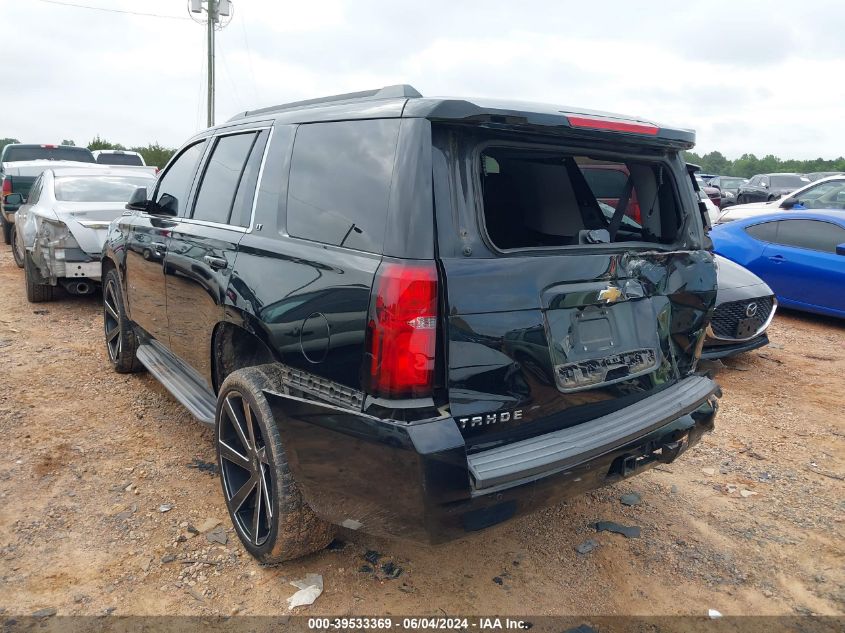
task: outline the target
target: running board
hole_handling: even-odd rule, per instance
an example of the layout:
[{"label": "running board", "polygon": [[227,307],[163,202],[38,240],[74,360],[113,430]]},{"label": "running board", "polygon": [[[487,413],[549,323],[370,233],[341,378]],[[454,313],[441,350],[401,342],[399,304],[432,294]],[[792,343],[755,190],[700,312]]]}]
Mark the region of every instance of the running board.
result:
[{"label": "running board", "polygon": [[216,411],[216,399],[214,395],[191,370],[187,368],[167,350],[154,341],[140,345],[135,353],[138,359],[157,380],[197,419],[204,424],[213,425]]}]

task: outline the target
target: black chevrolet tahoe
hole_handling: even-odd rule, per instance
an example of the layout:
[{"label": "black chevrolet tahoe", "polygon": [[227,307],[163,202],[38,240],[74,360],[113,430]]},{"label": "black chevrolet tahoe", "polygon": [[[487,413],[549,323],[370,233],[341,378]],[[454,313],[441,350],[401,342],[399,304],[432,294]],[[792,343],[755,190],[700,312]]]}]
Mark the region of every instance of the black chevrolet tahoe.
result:
[{"label": "black chevrolet tahoe", "polygon": [[[147,368],[199,420],[213,426],[224,497],[237,532],[247,549],[262,562],[276,562],[313,552],[331,541],[336,526],[434,543],[452,539],[673,460],[713,427],[719,387],[696,368],[716,293],[716,272],[694,192],[680,152],[693,146],[694,133],[630,118],[545,105],[423,97],[408,85],[251,110],[189,139],[161,173],[153,191],[136,190],[123,217],[112,223],[103,253],[105,343],[113,367],[121,373]],[[625,186],[613,205],[597,200],[584,173],[585,165],[608,165],[627,174]],[[634,197],[639,205],[638,223],[627,210]]]}]

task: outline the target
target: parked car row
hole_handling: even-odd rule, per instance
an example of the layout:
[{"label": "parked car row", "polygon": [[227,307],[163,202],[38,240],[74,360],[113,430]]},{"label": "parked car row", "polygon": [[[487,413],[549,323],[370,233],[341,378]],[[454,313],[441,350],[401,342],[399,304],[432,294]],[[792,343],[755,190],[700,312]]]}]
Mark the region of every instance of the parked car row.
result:
[{"label": "parked car row", "polygon": [[436,543],[463,536],[564,498],[672,461],[713,428],[720,389],[698,366],[700,357],[716,358],[761,346],[781,296],[747,269],[709,253],[707,230],[718,212],[680,153],[693,147],[694,133],[624,116],[521,103],[424,98],[410,86],[391,87],[245,112],[186,141],[156,179],[116,167],[51,166],[40,175],[27,200],[18,197],[16,256],[23,260],[31,300],[42,300],[73,269],[71,253],[84,253],[85,279],[102,279],[104,347],[115,372],[150,371],[197,420],[213,427],[224,498],[236,531],[248,552],[270,564],[308,554],[330,543],[336,526]]}]

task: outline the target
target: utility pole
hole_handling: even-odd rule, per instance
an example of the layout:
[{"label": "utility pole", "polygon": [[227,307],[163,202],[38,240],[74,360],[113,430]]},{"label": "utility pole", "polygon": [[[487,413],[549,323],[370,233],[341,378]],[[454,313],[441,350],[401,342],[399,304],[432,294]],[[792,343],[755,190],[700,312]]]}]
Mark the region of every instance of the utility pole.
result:
[{"label": "utility pole", "polygon": [[207,123],[208,127],[213,127],[215,115],[214,109],[215,103],[214,83],[215,75],[215,62],[214,49],[215,41],[214,30],[217,14],[216,0],[207,0],[208,6],[207,10],[208,16],[207,24],[208,28],[208,40],[207,44],[208,54],[207,66],[208,74]]},{"label": "utility pole", "polygon": [[228,0],[190,0],[189,12],[195,14],[200,14],[205,10],[207,17],[206,23],[207,27],[207,126],[213,126],[215,119],[215,32],[227,24],[221,24],[221,16],[232,16],[232,2]]}]

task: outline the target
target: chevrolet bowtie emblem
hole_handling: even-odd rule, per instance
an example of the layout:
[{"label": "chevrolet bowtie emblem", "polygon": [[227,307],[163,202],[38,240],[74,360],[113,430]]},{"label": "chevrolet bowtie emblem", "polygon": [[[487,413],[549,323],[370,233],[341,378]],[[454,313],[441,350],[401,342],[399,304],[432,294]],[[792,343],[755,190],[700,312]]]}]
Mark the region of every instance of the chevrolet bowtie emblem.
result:
[{"label": "chevrolet bowtie emblem", "polygon": [[606,302],[607,303],[613,303],[618,301],[623,298],[623,294],[621,290],[614,286],[608,286],[608,287],[599,292],[598,299]]}]

